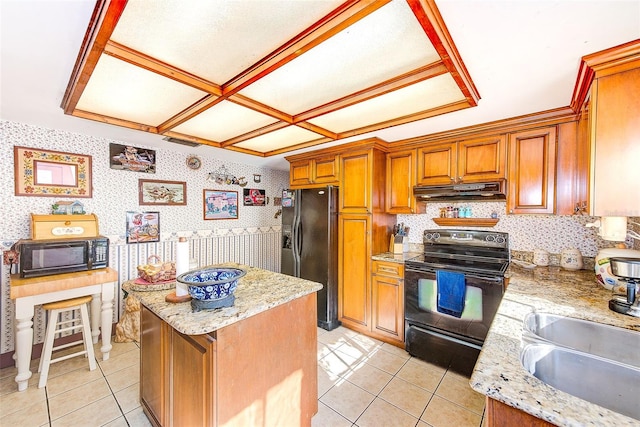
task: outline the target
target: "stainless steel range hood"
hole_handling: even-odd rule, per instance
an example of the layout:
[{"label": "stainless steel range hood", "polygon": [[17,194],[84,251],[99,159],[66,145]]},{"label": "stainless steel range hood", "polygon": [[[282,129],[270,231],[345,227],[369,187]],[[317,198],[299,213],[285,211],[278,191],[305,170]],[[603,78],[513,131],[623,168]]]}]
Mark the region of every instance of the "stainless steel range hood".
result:
[{"label": "stainless steel range hood", "polygon": [[498,180],[484,183],[456,184],[433,186],[418,186],[414,187],[414,195],[418,201],[481,201],[502,200],[506,199],[506,180]]}]

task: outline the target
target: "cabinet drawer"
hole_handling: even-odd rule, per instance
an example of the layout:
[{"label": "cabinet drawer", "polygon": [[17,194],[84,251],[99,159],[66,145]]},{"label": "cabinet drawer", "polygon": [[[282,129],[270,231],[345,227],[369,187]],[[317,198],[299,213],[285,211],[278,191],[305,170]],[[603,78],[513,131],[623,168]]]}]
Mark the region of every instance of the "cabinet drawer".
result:
[{"label": "cabinet drawer", "polygon": [[372,270],[373,274],[380,275],[391,276],[399,278],[403,278],[404,274],[403,264],[391,262],[378,261],[374,260],[373,263],[373,268]]}]

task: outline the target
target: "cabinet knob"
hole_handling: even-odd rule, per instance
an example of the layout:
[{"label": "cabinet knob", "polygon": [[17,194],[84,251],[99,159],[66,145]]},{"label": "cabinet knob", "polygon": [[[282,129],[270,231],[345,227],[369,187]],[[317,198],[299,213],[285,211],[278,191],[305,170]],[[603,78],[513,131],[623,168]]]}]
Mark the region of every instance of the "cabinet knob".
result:
[{"label": "cabinet knob", "polygon": [[512,209],[511,208],[510,213],[514,213],[514,210]]}]

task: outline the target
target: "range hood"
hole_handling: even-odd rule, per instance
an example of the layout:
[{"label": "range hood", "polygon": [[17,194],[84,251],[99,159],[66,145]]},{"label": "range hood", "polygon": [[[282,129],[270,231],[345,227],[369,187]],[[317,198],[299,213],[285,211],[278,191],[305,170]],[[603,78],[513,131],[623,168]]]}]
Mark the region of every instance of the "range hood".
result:
[{"label": "range hood", "polygon": [[414,187],[414,195],[418,201],[458,201],[469,200],[481,201],[502,200],[506,199],[506,180],[499,180],[483,183],[455,184],[432,186],[418,186]]}]

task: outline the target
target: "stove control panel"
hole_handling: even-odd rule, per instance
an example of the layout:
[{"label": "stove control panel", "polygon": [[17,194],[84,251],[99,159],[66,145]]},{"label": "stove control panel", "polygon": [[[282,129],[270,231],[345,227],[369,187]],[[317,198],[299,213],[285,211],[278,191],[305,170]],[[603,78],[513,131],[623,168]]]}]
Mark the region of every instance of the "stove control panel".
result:
[{"label": "stove control panel", "polygon": [[508,233],[474,230],[449,230],[439,229],[437,230],[425,230],[423,234],[423,243],[426,245],[432,244],[445,245],[471,246],[492,247],[508,249]]}]

